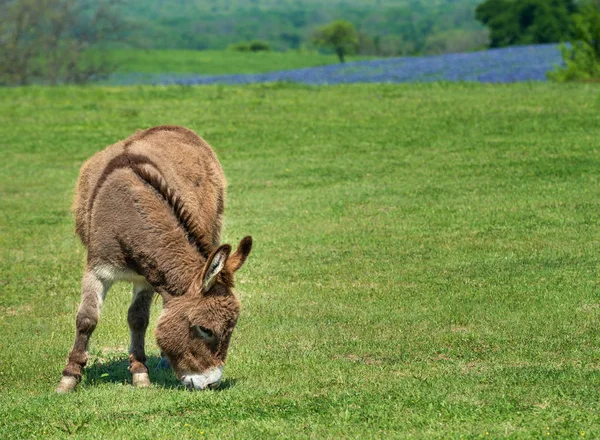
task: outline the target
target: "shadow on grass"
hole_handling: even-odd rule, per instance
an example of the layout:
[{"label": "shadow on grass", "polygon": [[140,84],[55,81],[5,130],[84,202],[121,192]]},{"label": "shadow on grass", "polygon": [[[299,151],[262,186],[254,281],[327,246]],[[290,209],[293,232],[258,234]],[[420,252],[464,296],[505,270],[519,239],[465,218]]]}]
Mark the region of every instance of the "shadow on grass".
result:
[{"label": "shadow on grass", "polygon": [[[130,363],[126,357],[122,359],[94,360],[84,369],[81,384],[86,387],[93,387],[105,383],[115,383],[132,386],[132,377],[128,369]],[[175,376],[171,368],[159,367],[160,357],[152,356],[147,359],[150,380],[153,386],[168,389],[186,389]],[[237,382],[237,379],[224,379],[216,391],[223,391],[234,387]]]}]

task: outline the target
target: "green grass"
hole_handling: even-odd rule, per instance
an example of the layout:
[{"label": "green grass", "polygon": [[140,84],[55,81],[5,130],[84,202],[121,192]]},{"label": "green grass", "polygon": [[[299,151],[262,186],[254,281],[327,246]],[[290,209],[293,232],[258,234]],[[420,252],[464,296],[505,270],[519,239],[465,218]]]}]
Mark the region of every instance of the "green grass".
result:
[{"label": "green grass", "polygon": [[[336,55],[324,55],[314,52],[299,52],[295,51],[281,52],[263,52],[253,53],[228,50],[220,51],[210,50],[204,51],[182,50],[144,50],[122,49],[120,50],[112,50],[110,56],[119,67],[116,73],[144,73],[148,74],[169,73],[226,74],[239,74],[264,73],[268,72],[318,66],[338,63]],[[352,61],[370,58],[369,57],[350,57],[347,61]]]},{"label": "green grass", "polygon": [[[594,85],[373,85],[318,88],[276,85],[244,87],[21,88],[0,90],[0,133],[2,157],[0,190],[0,437],[171,438],[266,438],[270,437],[421,438],[596,438],[600,436],[599,228],[600,210],[600,98]],[[91,361],[79,390],[71,395],[53,393],[72,342],[84,251],[75,238],[69,208],[78,167],[90,154],[140,128],[167,123],[183,124],[196,130],[215,147],[230,182],[224,239],[230,243],[252,233],[256,247],[237,279],[243,309],[232,343],[221,391],[192,393],[179,388],[170,373],[151,372],[152,389],[134,390],[126,370],[128,285],[111,290],[90,349]],[[150,333],[149,353],[156,358],[158,350]],[[152,309],[155,323],[160,301]]]}]

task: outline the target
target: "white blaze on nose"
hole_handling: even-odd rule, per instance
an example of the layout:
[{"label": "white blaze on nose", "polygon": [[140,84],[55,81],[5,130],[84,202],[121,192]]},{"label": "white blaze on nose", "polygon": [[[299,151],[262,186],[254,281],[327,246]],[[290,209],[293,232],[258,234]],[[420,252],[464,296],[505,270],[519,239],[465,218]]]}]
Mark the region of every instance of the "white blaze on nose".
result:
[{"label": "white blaze on nose", "polygon": [[208,387],[213,388],[217,388],[220,382],[222,376],[223,366],[214,367],[200,374],[182,374],[181,381],[183,385],[190,389],[202,390]]}]

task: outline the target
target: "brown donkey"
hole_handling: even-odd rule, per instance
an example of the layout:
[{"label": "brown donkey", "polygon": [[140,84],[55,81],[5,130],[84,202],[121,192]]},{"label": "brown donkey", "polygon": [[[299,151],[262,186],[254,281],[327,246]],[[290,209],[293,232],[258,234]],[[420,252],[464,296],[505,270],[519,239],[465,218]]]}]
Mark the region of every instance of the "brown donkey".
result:
[{"label": "brown donkey", "polygon": [[151,302],[155,292],[163,297],[163,309],[156,331],[157,342],[181,382],[190,389],[214,388],[219,385],[231,335],[238,319],[240,304],[232,292],[234,274],[244,263],[251,250],[252,237],[243,238],[233,254],[229,245],[219,245],[226,185],[224,174],[215,154],[209,145],[193,131],[179,126],[161,126],[138,132],[94,155],[81,168],[74,205],[77,233],[87,248],[87,264],[82,283],[82,297],[76,319],[76,339],[56,392],[64,392],[75,389],[87,360],[87,346],[98,321],[101,306],[112,283],[121,280],[133,282],[133,298],[128,313],[131,342],[129,352],[130,368],[135,386],[149,386],[149,381],[144,344]]}]

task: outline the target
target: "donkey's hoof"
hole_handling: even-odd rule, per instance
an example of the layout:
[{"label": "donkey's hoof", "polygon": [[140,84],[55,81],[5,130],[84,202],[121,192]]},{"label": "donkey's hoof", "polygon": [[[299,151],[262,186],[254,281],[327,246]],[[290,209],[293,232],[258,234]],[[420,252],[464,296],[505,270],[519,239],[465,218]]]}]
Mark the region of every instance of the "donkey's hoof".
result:
[{"label": "donkey's hoof", "polygon": [[133,376],[133,385],[136,387],[149,387],[151,384],[149,378],[148,373],[135,373],[131,376]]},{"label": "donkey's hoof", "polygon": [[56,392],[59,393],[66,393],[71,391],[75,389],[78,383],[78,381],[75,377],[71,376],[63,376],[60,381],[58,387],[56,388]]}]

